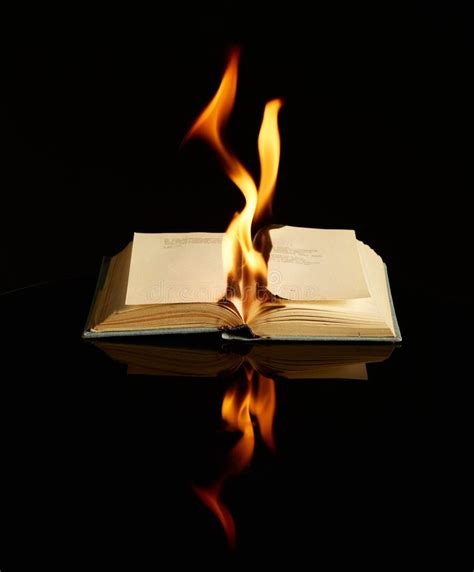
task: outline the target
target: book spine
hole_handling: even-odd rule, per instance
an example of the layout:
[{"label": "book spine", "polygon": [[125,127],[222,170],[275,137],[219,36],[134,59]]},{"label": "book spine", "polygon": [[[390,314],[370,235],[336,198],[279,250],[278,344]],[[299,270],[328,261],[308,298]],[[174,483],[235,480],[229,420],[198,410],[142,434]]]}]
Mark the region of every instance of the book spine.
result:
[{"label": "book spine", "polygon": [[88,316],[86,322],[83,333],[83,337],[91,329],[92,325],[92,317],[93,317],[96,300],[100,291],[101,291],[104,285],[108,270],[111,258],[109,257],[103,257],[100,269],[96,286],[90,308]]},{"label": "book spine", "polygon": [[222,338],[230,340],[254,340],[259,338],[246,323],[232,328],[226,328],[222,330]]}]

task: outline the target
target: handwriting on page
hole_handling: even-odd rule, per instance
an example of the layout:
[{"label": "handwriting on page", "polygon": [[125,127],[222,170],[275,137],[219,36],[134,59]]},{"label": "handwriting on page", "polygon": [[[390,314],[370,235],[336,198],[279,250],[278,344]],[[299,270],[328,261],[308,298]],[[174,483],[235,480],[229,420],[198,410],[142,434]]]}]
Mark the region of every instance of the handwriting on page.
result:
[{"label": "handwriting on page", "polygon": [[323,257],[322,253],[316,249],[300,248],[296,248],[289,246],[278,246],[273,249],[271,255],[273,260],[278,262],[302,265],[308,266],[311,265],[320,264],[321,260]]}]

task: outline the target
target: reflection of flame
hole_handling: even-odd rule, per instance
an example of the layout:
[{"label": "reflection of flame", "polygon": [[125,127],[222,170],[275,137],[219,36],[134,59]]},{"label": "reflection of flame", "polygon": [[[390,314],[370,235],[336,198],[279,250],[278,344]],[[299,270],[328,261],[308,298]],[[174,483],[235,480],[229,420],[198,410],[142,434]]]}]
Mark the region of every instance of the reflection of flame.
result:
[{"label": "reflection of flame", "polygon": [[204,504],[217,516],[223,527],[230,547],[235,548],[235,525],[232,515],[221,499],[221,495],[224,484],[231,477],[240,473],[250,464],[253,454],[255,445],[254,418],[262,439],[271,450],[275,450],[273,434],[273,422],[276,406],[275,386],[273,380],[255,372],[249,365],[245,365],[246,378],[243,386],[237,383],[228,389],[223,400],[221,413],[230,431],[239,431],[241,436],[228,455],[224,469],[220,476],[214,483],[207,487],[194,487],[195,492]]},{"label": "reflection of flame", "polygon": [[256,289],[258,283],[266,283],[267,269],[266,263],[261,253],[254,248],[251,235],[252,222],[259,223],[269,213],[278,170],[280,151],[280,139],[278,129],[278,113],[283,101],[277,98],[266,104],[258,141],[261,170],[260,184],[258,189],[253,178],[238,159],[223,141],[222,132],[232,111],[235,99],[238,72],[239,52],[236,48],[231,52],[225,73],[214,97],[197,119],[187,135],[186,140],[195,137],[200,137],[206,140],[217,152],[229,177],[243,193],[246,202],[243,211],[235,214],[227,230],[223,245],[223,254],[224,268],[228,277],[228,297],[240,297],[244,316],[246,318],[252,305],[257,298]]},{"label": "reflection of flame", "polygon": [[261,437],[263,441],[270,450],[275,451],[275,446],[273,434],[273,422],[276,405],[276,397],[274,380],[259,374],[257,382],[253,384],[250,405],[250,411],[257,419]]}]

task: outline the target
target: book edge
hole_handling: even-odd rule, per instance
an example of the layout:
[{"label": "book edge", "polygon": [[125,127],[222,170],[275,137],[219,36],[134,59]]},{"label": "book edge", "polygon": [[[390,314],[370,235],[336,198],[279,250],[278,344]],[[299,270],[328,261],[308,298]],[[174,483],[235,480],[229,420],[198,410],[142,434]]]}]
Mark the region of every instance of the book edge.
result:
[{"label": "book edge", "polygon": [[208,328],[166,328],[156,329],[134,330],[111,331],[103,332],[84,331],[82,337],[87,339],[98,338],[121,337],[150,336],[165,335],[177,335],[209,333],[215,333],[221,331],[219,328],[214,328],[210,327]]},{"label": "book edge", "polygon": [[106,279],[110,265],[111,257],[105,256],[102,259],[99,271],[96,285],[92,299],[88,315],[85,324],[83,332],[83,337],[87,337],[90,332],[92,317],[94,313],[95,307],[99,293],[102,289]]},{"label": "book edge", "polygon": [[385,274],[387,283],[387,288],[390,306],[393,322],[395,334],[394,342],[402,342],[402,337],[395,310],[395,308],[392,294],[391,289],[389,278],[387,265],[384,263]]}]

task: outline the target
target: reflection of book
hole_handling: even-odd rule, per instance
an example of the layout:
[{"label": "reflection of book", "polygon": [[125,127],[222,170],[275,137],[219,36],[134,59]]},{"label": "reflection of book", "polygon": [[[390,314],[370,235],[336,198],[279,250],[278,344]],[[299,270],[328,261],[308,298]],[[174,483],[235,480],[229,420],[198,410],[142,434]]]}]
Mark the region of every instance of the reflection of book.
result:
[{"label": "reflection of book", "polygon": [[245,333],[271,339],[301,339],[399,341],[400,336],[393,308],[385,266],[381,258],[367,246],[356,239],[353,231],[323,230],[288,227],[270,227],[257,234],[256,239],[268,262],[268,277],[264,292],[272,293],[247,313],[245,322],[238,302],[232,303],[226,297],[229,286],[221,255],[223,235],[217,233],[135,234],[133,243],[105,263],[84,335],[88,337],[111,335],[174,333],[224,330],[227,337],[238,337]]},{"label": "reflection of book", "polygon": [[128,365],[128,374],[167,376],[200,377],[214,377],[233,373],[246,362],[260,373],[270,377],[279,376],[291,379],[314,378],[367,379],[366,363],[382,362],[390,356],[394,348],[393,344],[360,344],[356,345],[338,344],[329,345],[299,344],[255,344],[246,346],[245,356],[238,353],[237,348],[199,347],[192,347],[180,345],[158,345],[131,343],[124,343],[117,341],[94,340],[93,344],[117,361]]}]

